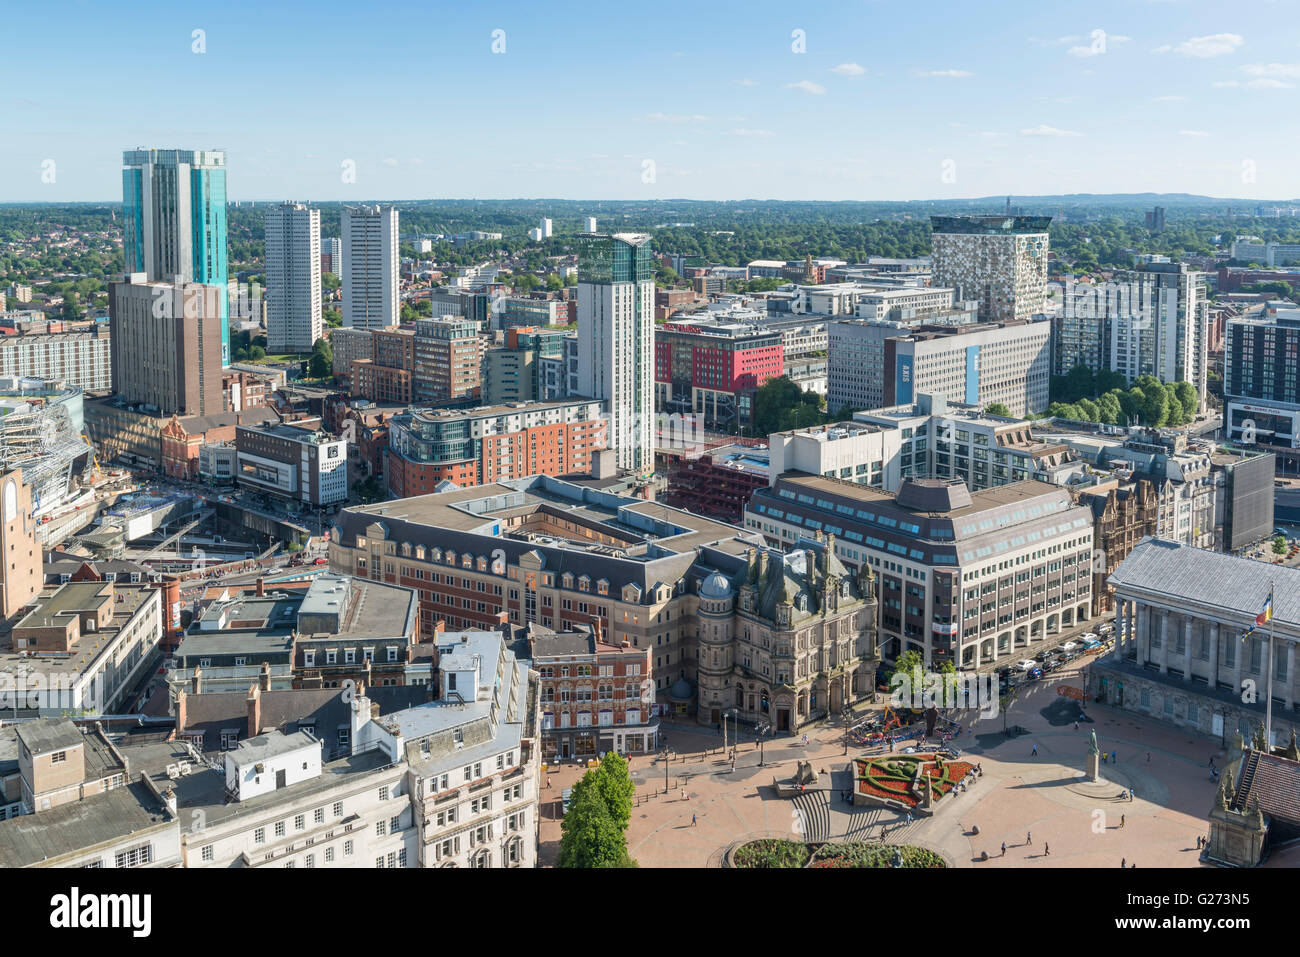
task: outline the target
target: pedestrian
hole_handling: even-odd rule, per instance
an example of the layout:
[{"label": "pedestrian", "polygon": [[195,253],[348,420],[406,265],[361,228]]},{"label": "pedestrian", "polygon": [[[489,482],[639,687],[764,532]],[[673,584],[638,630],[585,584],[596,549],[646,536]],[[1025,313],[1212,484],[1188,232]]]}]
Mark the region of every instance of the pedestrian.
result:
[{"label": "pedestrian", "polygon": [[1210,768],[1214,768],[1214,759],[1213,755],[1212,755],[1209,760],[1209,766]]},{"label": "pedestrian", "polygon": [[807,747],[808,741],[808,737],[805,733],[802,737],[802,744]]},{"label": "pedestrian", "polygon": [[684,801],[687,799],[687,793],[685,789],[681,789],[681,800]]},{"label": "pedestrian", "polygon": [[697,818],[695,814],[693,814],[692,817],[692,826],[696,826],[697,824]]},{"label": "pedestrian", "polygon": [[549,774],[548,773],[546,780],[546,787],[549,788],[551,787],[551,778]]},{"label": "pedestrian", "polygon": [[1130,787],[1129,792],[1129,799],[1131,803],[1134,799],[1134,789]]},{"label": "pedestrian", "polygon": [[1118,763],[1117,752],[1118,751],[1112,750],[1111,755],[1111,763]]},{"label": "pedestrian", "polygon": [[1037,756],[1038,752],[1038,750],[1036,744],[1032,746],[1031,756]]},{"label": "pedestrian", "polygon": [[1079,723],[1077,719],[1076,719],[1074,723],[1074,729],[1075,731],[1079,730]]},{"label": "pedestrian", "polygon": [[1126,858],[1122,858],[1121,863],[1121,867],[1122,869],[1126,868],[1127,864],[1126,863]]},{"label": "pedestrian", "polygon": [[1027,833],[1025,845],[1029,847],[1032,843],[1032,835],[1029,831]]},{"label": "pedestrian", "polygon": [[1123,829],[1126,824],[1126,820],[1125,815],[1121,815],[1121,821],[1120,828]]},{"label": "pedestrian", "polygon": [[1044,856],[1050,856],[1050,848],[1049,844],[1045,842],[1044,852]]},{"label": "pedestrian", "polygon": [[1101,763],[1105,764],[1108,763],[1108,755],[1106,752],[1102,752],[1101,757]]},{"label": "pedestrian", "polygon": [[1146,752],[1146,764],[1150,764],[1151,760],[1151,756],[1150,751]]}]

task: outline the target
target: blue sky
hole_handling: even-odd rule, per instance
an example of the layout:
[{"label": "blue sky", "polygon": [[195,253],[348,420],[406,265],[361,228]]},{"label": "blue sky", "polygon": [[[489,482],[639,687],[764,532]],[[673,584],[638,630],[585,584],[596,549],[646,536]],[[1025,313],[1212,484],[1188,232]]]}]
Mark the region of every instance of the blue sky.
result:
[{"label": "blue sky", "polygon": [[[1153,191],[1283,199],[1300,195],[1300,129],[1293,119],[1300,89],[1300,22],[1297,0],[1052,3],[742,2],[358,3],[84,3],[10,4],[5,23],[16,52],[0,61],[0,201],[120,200],[120,151],[136,145],[227,149],[231,199],[312,200],[462,198],[914,199],[1013,194]],[[495,30],[504,31],[504,53],[493,53]],[[344,162],[355,163],[355,182],[343,182]]]}]

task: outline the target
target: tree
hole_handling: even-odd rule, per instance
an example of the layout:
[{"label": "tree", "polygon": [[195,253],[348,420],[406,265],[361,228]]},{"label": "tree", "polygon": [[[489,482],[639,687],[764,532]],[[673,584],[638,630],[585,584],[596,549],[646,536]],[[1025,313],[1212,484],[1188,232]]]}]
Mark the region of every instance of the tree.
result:
[{"label": "tree", "polygon": [[826,419],[821,410],[822,398],[813,392],[803,390],[787,376],[780,376],[770,380],[755,391],[753,406],[754,431],[760,435],[822,424]]},{"label": "tree", "polygon": [[247,354],[248,359],[255,361],[264,359],[266,355],[265,349],[259,345],[254,345],[249,348]]},{"label": "tree", "polygon": [[322,272],[322,289],[326,292],[330,292],[341,287],[341,281],[340,277],[330,272]]},{"label": "tree", "polygon": [[1280,555],[1285,555],[1288,550],[1287,539],[1282,535],[1277,535],[1272,542],[1272,549],[1275,554]]},{"label": "tree", "polygon": [[79,296],[76,291],[69,290],[64,295],[64,300],[62,308],[62,314],[64,319],[71,321],[80,320],[84,315],[84,310],[81,306]]},{"label": "tree", "polygon": [[1117,390],[1107,392],[1098,398],[1097,405],[1101,417],[1100,421],[1105,424],[1114,425],[1123,424],[1123,414]]},{"label": "tree", "polygon": [[332,375],[333,356],[332,349],[327,339],[322,338],[316,341],[310,358],[308,362],[308,373],[312,378],[322,379]]},{"label": "tree", "polygon": [[1190,421],[1194,419],[1199,409],[1199,398],[1194,387],[1189,382],[1179,381],[1175,386],[1175,393],[1184,410],[1186,420]]},{"label": "tree", "polygon": [[594,779],[598,790],[620,830],[626,830],[630,821],[636,787],[631,780],[626,760],[615,752],[609,752],[594,771]]},{"label": "tree", "polygon": [[546,289],[549,291],[558,291],[564,288],[564,284],[563,279],[556,273],[549,273],[546,278]]},{"label": "tree", "polygon": [[598,767],[587,772],[573,788],[569,808],[563,818],[559,866],[569,868],[618,868],[635,866],[627,851],[625,830],[630,820],[634,790],[625,760],[614,752],[605,756]]},{"label": "tree", "polygon": [[986,407],[984,411],[986,414],[1007,417],[1013,416],[1010,410],[1005,404],[999,403],[993,403]]}]

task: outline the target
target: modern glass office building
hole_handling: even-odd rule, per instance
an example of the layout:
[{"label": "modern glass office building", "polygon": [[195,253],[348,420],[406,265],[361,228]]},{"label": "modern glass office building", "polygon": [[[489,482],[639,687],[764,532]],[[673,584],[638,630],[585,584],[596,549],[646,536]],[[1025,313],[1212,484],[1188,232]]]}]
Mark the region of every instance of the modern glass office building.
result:
[{"label": "modern glass office building", "polygon": [[227,289],[226,159],[224,151],[137,149],[123,152],[124,253],[126,273],[144,272],[149,280],[195,282],[220,287],[222,366],[230,364]]}]

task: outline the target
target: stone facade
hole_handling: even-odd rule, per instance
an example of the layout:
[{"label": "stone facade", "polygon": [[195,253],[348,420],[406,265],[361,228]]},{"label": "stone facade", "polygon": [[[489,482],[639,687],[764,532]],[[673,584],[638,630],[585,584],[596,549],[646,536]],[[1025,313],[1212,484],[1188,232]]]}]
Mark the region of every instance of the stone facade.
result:
[{"label": "stone facade", "polygon": [[872,695],[877,662],[875,577],[868,564],[855,577],[834,555],[834,537],[814,542],[803,540],[788,555],[750,548],[745,568],[735,585],[720,573],[714,573],[699,587],[696,650],[698,682],[696,720],[705,725],[717,724],[725,713],[748,723],[769,722],[776,734],[791,732]]}]

